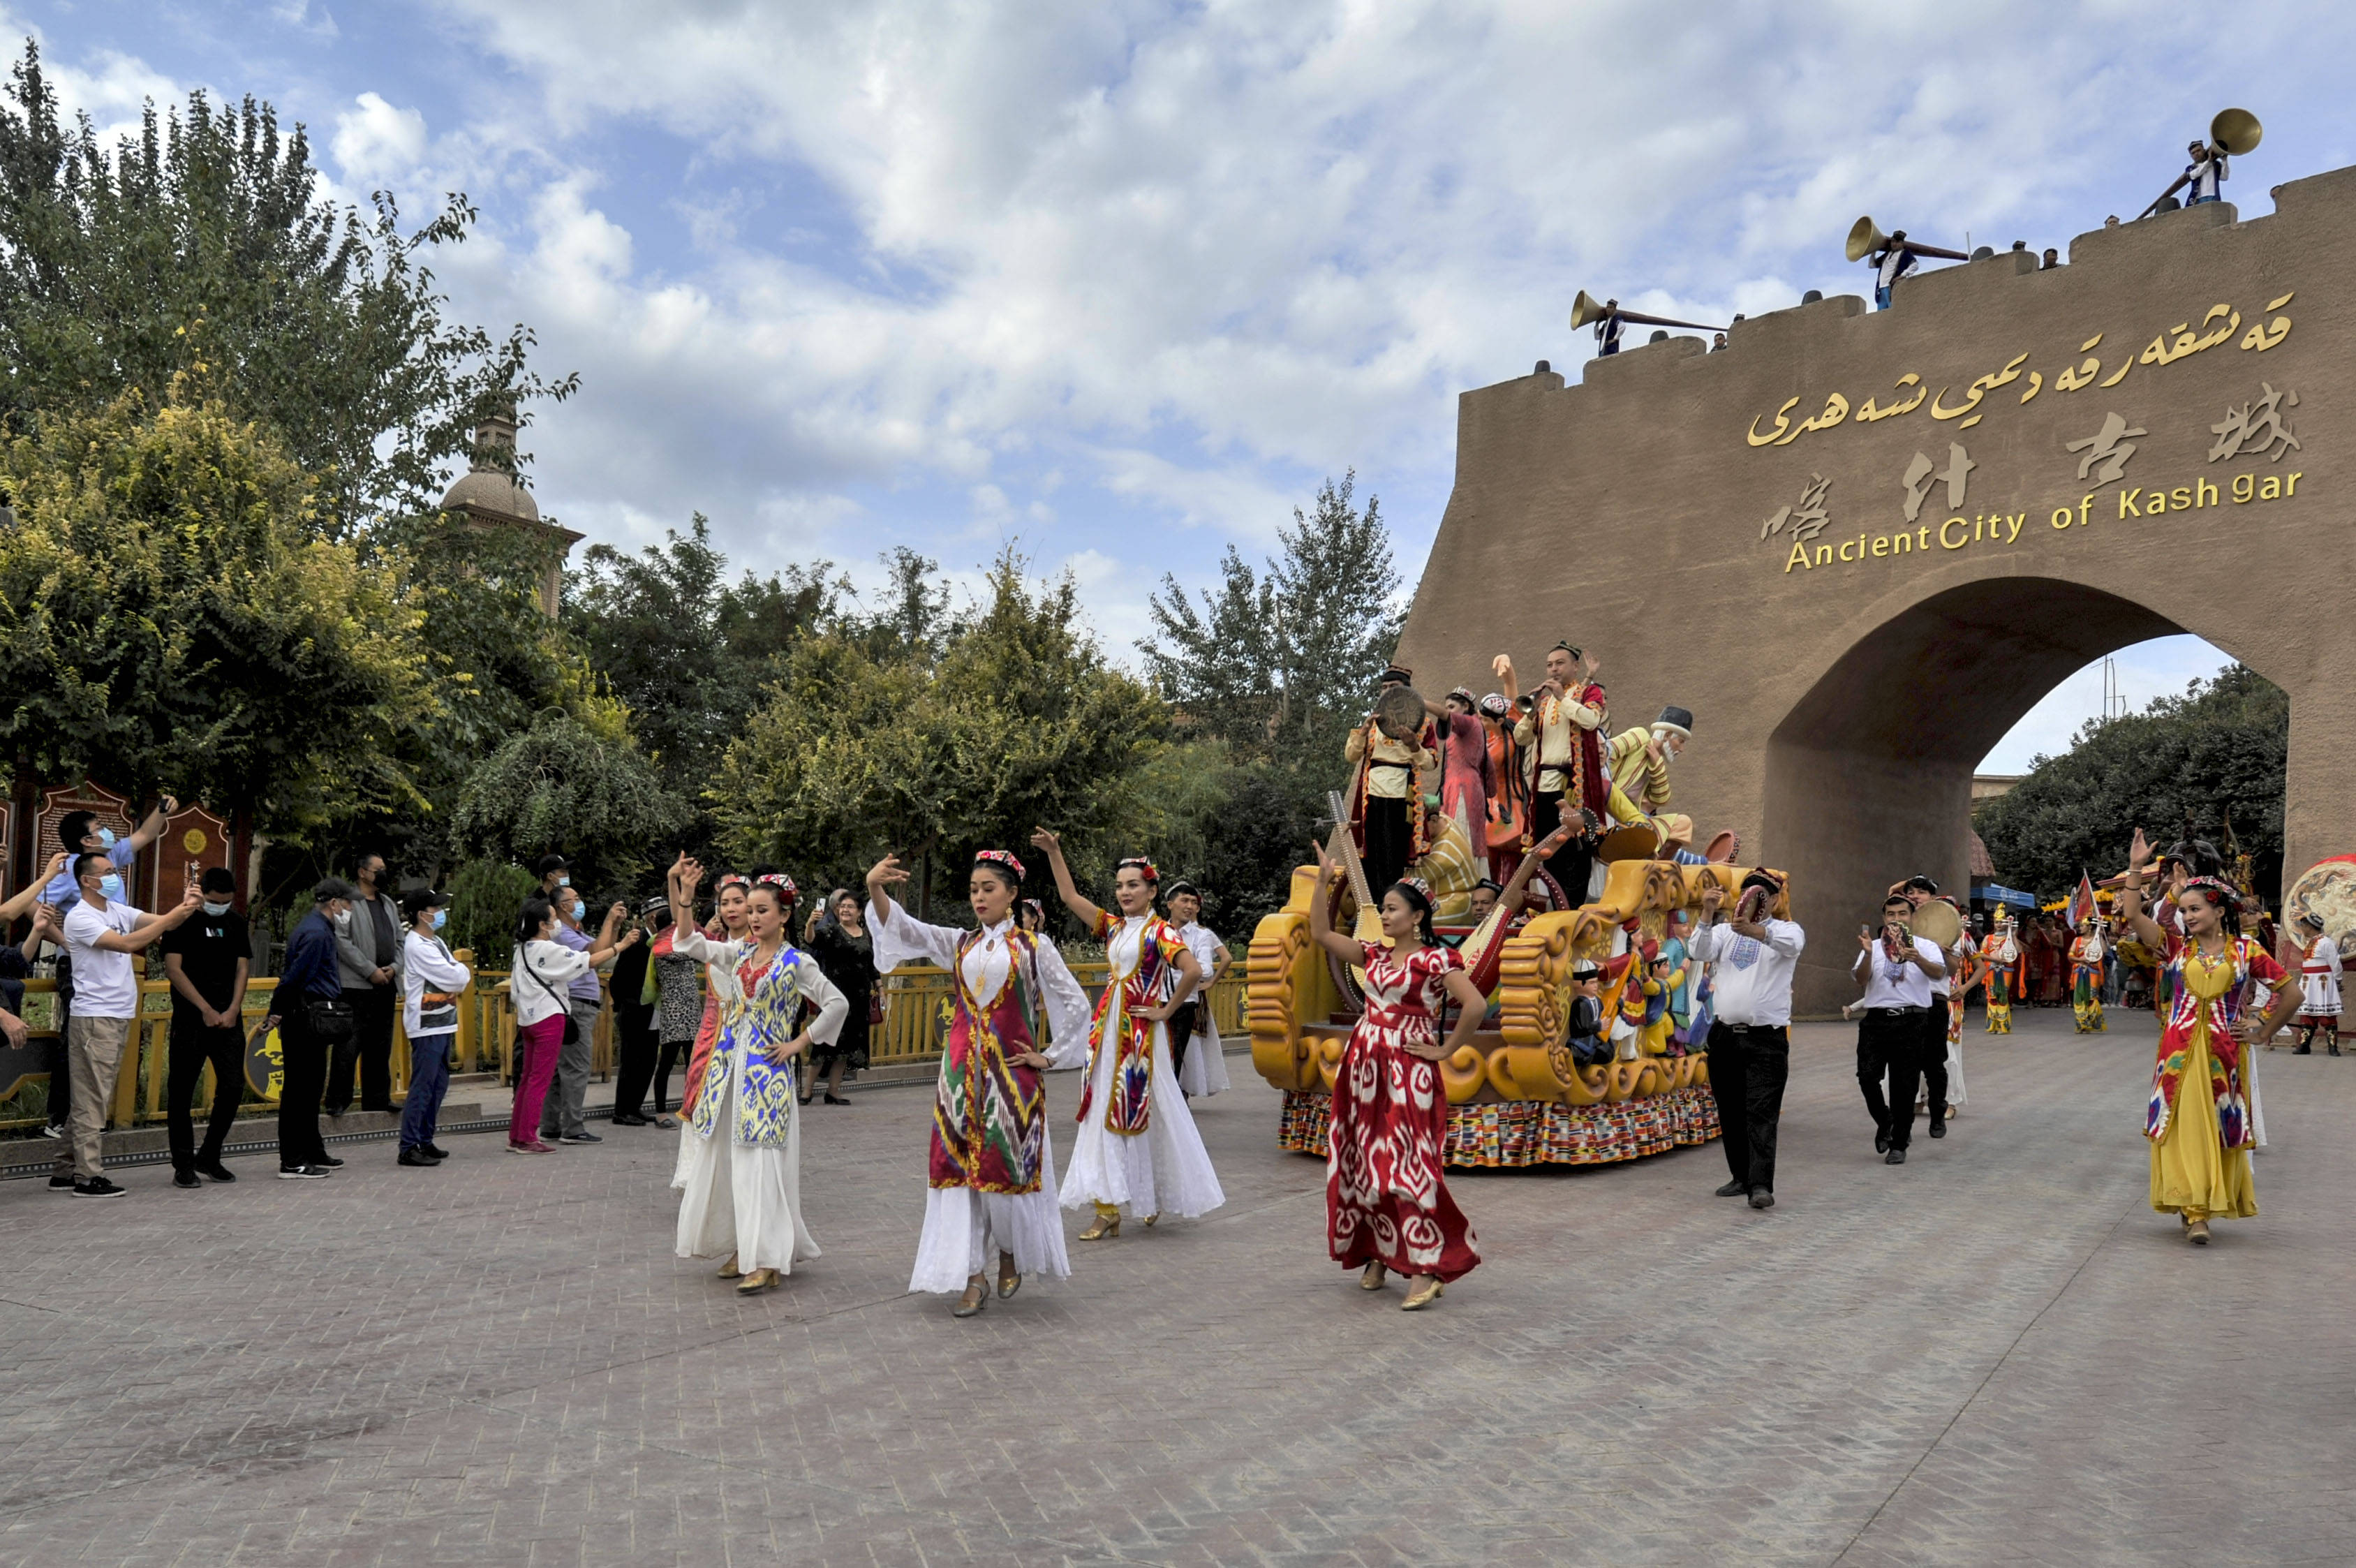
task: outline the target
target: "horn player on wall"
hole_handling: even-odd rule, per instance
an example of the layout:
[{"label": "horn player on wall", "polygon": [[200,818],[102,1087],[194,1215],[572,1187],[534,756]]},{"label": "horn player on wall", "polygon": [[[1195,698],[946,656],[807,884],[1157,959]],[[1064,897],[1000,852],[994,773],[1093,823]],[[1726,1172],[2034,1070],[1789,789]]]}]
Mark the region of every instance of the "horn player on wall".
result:
[{"label": "horn player on wall", "polygon": [[1869,216],[1862,216],[1853,224],[1845,247],[1848,262],[1869,261],[1876,268],[1875,301],[1877,309],[1888,310],[1895,284],[1919,268],[1921,256],[1928,255],[1960,261],[1969,260],[1965,252],[1910,240],[1904,229],[1884,234]]},{"label": "horn player on wall", "polygon": [[2179,189],[2188,190],[2182,204],[2189,207],[2222,200],[2221,183],[2229,177],[2228,157],[2254,151],[2263,138],[2263,127],[2257,117],[2244,109],[2229,108],[2213,116],[2207,143],[2196,138],[2187,146],[2190,160],[2184,171],[2138,216],[2147,216],[2158,209]]}]

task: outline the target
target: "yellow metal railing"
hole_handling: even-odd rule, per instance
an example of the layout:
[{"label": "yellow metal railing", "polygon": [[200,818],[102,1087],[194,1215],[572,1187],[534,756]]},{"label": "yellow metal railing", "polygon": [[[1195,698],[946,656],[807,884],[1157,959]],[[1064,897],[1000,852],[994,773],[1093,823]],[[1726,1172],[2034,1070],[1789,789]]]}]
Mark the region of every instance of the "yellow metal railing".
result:
[{"label": "yellow metal railing", "polygon": [[[884,1017],[870,1033],[870,1068],[919,1064],[938,1057],[948,1027],[951,993],[948,972],[929,966],[905,966],[877,980]],[[166,1116],[171,991],[168,980],[141,982],[141,1012],[119,1065],[110,1120],[118,1128],[163,1122]],[[507,972],[483,971],[460,997],[453,1074],[496,1072],[504,1085],[515,1081],[516,1026]],[[1244,1036],[1245,967],[1238,961],[1211,991],[1215,1026],[1231,1042]],[[56,1037],[55,981],[33,978],[26,983],[25,1018],[32,1039]],[[615,1069],[614,1017],[609,987],[592,1037],[592,1066],[601,1079]],[[273,1008],[277,983],[273,977],[250,981],[242,1009],[242,1027],[250,1036]],[[409,1078],[408,1038],[396,1013],[391,1066],[393,1091],[405,1092]],[[264,1109],[275,1104],[276,1075],[255,1083],[251,1053],[244,1103]],[[1105,984],[1107,966],[1099,961],[1075,963],[1072,972],[1093,997]],[[199,1119],[208,1112],[216,1089],[208,1066],[192,1111]],[[0,1132],[32,1128],[39,1118],[0,1113]],[[27,1080],[46,1081],[46,1074],[34,1073]]]}]

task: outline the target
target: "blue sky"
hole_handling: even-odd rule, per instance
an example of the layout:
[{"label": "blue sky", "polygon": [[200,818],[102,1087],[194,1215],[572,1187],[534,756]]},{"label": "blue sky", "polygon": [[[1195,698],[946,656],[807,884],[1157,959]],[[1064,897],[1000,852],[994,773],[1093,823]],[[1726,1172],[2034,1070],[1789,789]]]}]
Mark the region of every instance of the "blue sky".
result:
[{"label": "blue sky", "polygon": [[[110,127],[195,88],[264,97],[309,127],[334,195],[392,188],[413,213],[462,188],[481,207],[482,231],[443,270],[458,310],[489,325],[532,324],[547,371],[580,371],[584,390],[531,433],[543,509],[595,539],[633,545],[703,510],[733,556],[764,569],[824,555],[873,585],[879,552],[909,543],[968,579],[1010,538],[1044,569],[1072,569],[1108,649],[1125,658],[1162,573],[1204,585],[1229,542],[1255,559],[1323,476],[1352,468],[1382,501],[1412,579],[1447,500],[1458,392],[1590,351],[1565,319],[1580,285],[1659,314],[1704,321],[1864,285],[1839,240],[1859,211],[1957,242],[2058,245],[2158,194],[2214,110],[2242,103],[2268,127],[2228,195],[2262,213],[2268,184],[2356,161],[2345,81],[2356,12],[2316,5],[2172,11],[2143,5],[1234,4],[600,3],[596,0],[123,4],[0,5],[15,33],[37,35],[69,99]],[[2093,671],[2061,686],[1989,757],[1990,770],[2017,771],[2100,708]],[[2121,683],[2138,704],[2222,661],[2191,639],[2123,652]]]}]

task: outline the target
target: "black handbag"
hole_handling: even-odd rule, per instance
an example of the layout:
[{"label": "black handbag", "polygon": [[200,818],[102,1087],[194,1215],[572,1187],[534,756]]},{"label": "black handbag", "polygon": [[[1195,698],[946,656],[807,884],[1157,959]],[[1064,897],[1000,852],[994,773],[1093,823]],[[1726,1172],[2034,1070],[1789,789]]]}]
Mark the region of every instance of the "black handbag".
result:
[{"label": "black handbag", "polygon": [[356,1020],[352,1004],[341,997],[311,997],[305,1003],[305,1015],[311,1035],[317,1043],[333,1046],[349,1040],[355,1033]]}]

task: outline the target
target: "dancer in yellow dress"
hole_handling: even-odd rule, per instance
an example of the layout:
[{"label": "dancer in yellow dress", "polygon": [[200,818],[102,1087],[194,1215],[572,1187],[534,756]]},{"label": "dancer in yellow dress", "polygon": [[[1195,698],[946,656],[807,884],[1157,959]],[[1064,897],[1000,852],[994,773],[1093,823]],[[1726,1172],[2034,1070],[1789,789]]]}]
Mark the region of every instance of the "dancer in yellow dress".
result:
[{"label": "dancer in yellow dress", "polygon": [[2101,994],[2107,948],[2099,921],[2091,918],[2080,922],[2078,932],[2068,951],[2072,965],[2072,996],[2076,1033],[2106,1032]]},{"label": "dancer in yellow dress", "polygon": [[[2292,1015],[2298,999],[2290,976],[2260,945],[2240,933],[2235,890],[2215,876],[2187,879],[2177,893],[2183,930],[2166,929],[2142,912],[2142,880],[2152,849],[2138,828],[2130,847],[2121,912],[2138,940],[2162,955],[2176,982],[2159,1042],[2146,1122],[2150,1149],[2150,1203],[2156,1211],[2179,1213],[2190,1243],[2207,1245],[2211,1219],[2254,1217],[2258,1211],[2251,1174],[2252,1125],[2245,1051],[2263,1046]],[[2254,980],[2274,994],[2263,1014],[2245,1016],[2245,999]]]},{"label": "dancer in yellow dress", "polygon": [[2021,947],[2008,909],[2000,905],[1995,914],[1993,929],[1979,949],[1987,1019],[1986,1031],[1992,1034],[2011,1033],[2011,1001],[2019,988]]}]

